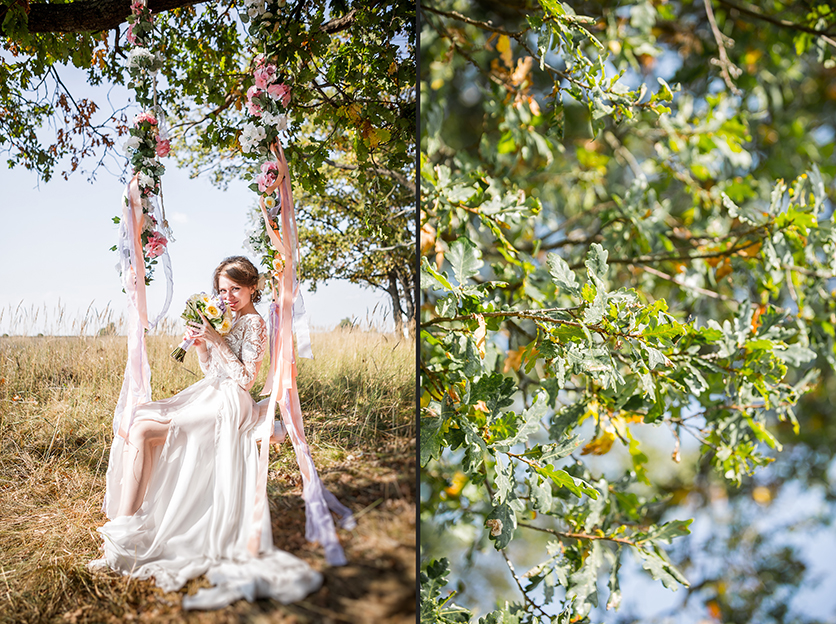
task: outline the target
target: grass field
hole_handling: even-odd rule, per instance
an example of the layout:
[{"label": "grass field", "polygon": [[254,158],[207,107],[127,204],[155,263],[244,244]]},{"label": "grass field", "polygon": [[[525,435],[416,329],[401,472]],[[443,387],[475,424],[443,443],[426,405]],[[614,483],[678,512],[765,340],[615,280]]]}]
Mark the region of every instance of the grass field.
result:
[{"label": "grass field", "polygon": [[[326,576],[323,588],[300,603],[284,606],[272,601],[240,602],[217,612],[183,613],[177,593],[165,594],[150,581],[138,581],[112,573],[90,573],[84,565],[98,556],[100,539],[94,530],[106,521],[101,509],[114,406],[121,387],[126,357],[126,338],[117,336],[0,337],[0,622],[398,622],[415,622],[415,506],[414,342],[356,329],[313,334],[314,361],[300,360],[298,383],[311,451],[325,485],[359,518],[354,531],[338,531],[350,565],[329,569],[318,546],[304,541],[304,506],[301,496],[301,480],[290,443],[272,455],[268,487],[275,545],[303,558]],[[159,335],[147,339],[154,399],[169,397],[200,378],[195,355],[191,352],[182,366],[167,357],[179,338]],[[207,581],[195,578],[179,593],[192,593]],[[254,388],[262,386],[266,367]]]}]

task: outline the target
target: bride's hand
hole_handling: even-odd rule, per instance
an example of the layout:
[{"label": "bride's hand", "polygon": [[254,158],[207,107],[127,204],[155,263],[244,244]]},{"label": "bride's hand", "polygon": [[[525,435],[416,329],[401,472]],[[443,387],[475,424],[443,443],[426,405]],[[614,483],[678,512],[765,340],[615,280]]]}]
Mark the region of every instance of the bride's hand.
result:
[{"label": "bride's hand", "polygon": [[184,337],[188,340],[191,340],[193,345],[196,347],[202,346],[204,341],[203,338],[203,331],[202,333],[203,326],[196,323],[189,323],[189,325],[186,329],[186,333]]},{"label": "bride's hand", "polygon": [[215,330],[203,314],[199,313],[203,322],[202,324],[193,322],[190,322],[187,331],[192,332],[195,346],[197,346],[202,342],[210,342],[217,345],[222,339],[221,335]]}]

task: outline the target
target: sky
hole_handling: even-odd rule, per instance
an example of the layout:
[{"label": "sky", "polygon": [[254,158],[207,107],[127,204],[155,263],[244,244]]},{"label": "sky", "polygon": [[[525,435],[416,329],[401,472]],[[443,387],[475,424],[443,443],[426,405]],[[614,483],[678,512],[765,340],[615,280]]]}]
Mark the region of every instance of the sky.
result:
[{"label": "sky", "polygon": [[[125,312],[127,305],[116,266],[116,253],[109,250],[116,243],[118,227],[111,219],[121,213],[120,200],[125,186],[119,179],[128,161],[121,159],[99,169],[92,184],[85,173],[75,172],[65,182],[59,165],[49,183],[39,182],[37,175],[23,168],[7,169],[4,161],[0,168],[0,210],[4,218],[0,233],[0,333],[70,333],[71,320],[83,318],[89,307],[93,313],[111,309],[117,317]],[[213,186],[207,178],[190,179],[188,171],[178,168],[173,157],[162,159],[167,169],[162,181],[165,212],[176,239],[169,246],[174,278],[174,295],[167,317],[177,319],[189,294],[210,290],[213,270],[222,259],[231,255],[248,255],[243,243],[249,226],[248,213],[255,204],[256,195],[246,188],[244,180],[231,183],[225,192]],[[336,280],[320,285],[315,293],[302,290],[312,329],[330,329],[347,317],[391,328],[391,306],[387,293]],[[123,88],[89,87],[83,73],[68,67],[60,75],[75,97],[91,97],[104,106],[109,99],[117,110],[130,102],[130,92]],[[148,291],[148,317],[157,317],[166,295],[161,268]],[[140,110],[136,107],[127,111],[129,120]],[[90,170],[96,162],[92,160],[81,164]],[[268,304],[263,301],[258,310],[264,315]],[[45,129],[44,138],[54,138]]]}]

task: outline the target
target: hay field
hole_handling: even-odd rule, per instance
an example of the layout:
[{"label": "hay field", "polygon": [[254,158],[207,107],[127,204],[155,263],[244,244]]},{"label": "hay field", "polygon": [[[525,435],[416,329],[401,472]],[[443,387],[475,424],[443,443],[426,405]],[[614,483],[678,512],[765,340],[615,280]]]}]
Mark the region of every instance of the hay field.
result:
[{"label": "hay field", "polygon": [[[84,564],[98,556],[100,540],[94,530],[106,520],[100,510],[110,443],[113,410],[120,392],[126,356],[126,339],[117,335],[83,336],[0,337],[0,622],[414,622],[415,598],[415,506],[414,346],[411,340],[356,329],[313,334],[314,361],[300,360],[298,382],[309,442],[323,482],[358,515],[358,529],[339,532],[350,565],[329,569],[318,546],[304,541],[304,506],[301,496],[301,482],[290,443],[272,455],[268,487],[275,545],[307,560],[326,575],[325,587],[302,602],[287,607],[271,601],[240,602],[218,612],[183,613],[177,593],[165,594],[150,582],[137,581],[112,573],[89,573]],[[170,396],[201,378],[193,352],[181,366],[167,356],[179,340],[175,335],[148,336],[154,399]],[[192,580],[180,593],[193,593],[205,580]],[[263,386],[265,365],[254,388]]]}]

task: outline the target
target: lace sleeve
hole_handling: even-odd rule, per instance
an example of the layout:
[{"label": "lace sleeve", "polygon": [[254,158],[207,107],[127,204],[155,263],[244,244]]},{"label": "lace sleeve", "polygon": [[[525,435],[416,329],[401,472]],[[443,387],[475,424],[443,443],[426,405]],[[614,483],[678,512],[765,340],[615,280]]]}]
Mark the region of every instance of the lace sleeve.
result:
[{"label": "lace sleeve", "polygon": [[266,350],[267,336],[267,329],[264,321],[259,315],[249,315],[240,321],[246,323],[240,343],[240,359],[235,353],[229,343],[225,341],[218,345],[210,345],[209,353],[211,361],[207,368],[210,369],[217,365],[228,376],[244,389],[249,390],[252,386],[257,375]]}]

